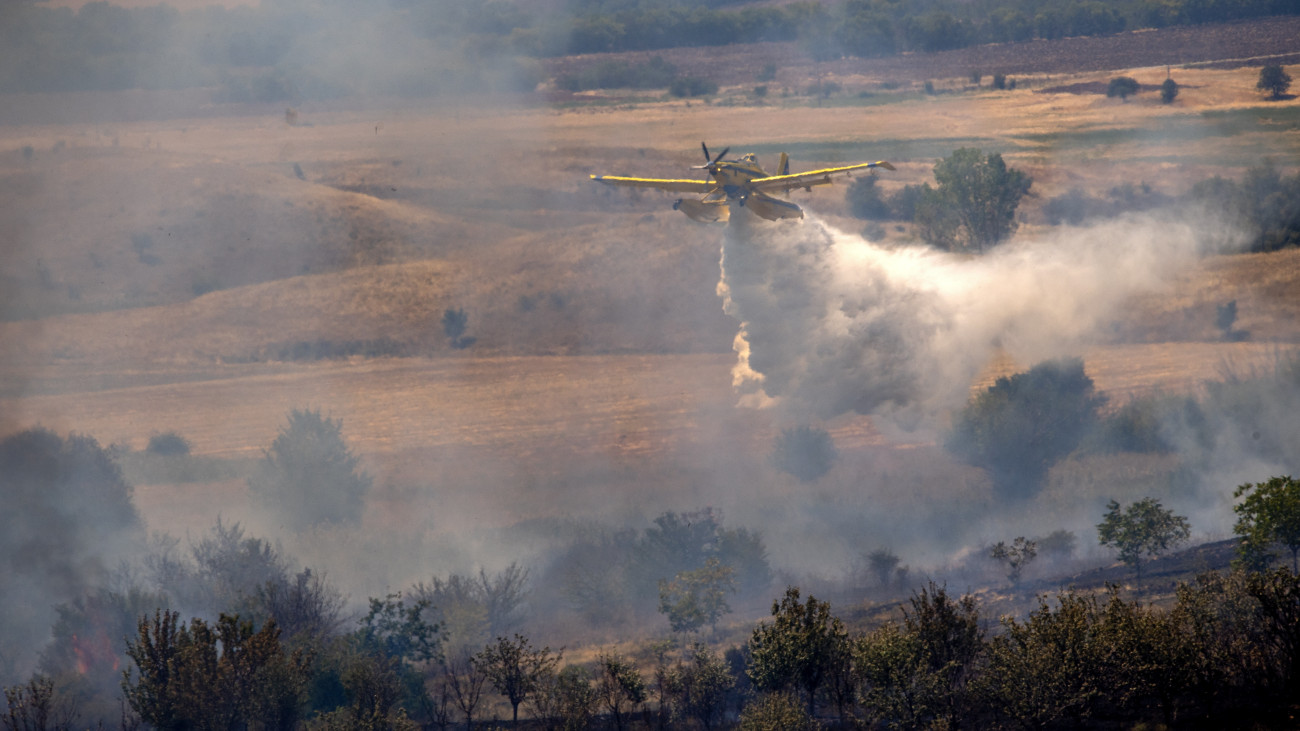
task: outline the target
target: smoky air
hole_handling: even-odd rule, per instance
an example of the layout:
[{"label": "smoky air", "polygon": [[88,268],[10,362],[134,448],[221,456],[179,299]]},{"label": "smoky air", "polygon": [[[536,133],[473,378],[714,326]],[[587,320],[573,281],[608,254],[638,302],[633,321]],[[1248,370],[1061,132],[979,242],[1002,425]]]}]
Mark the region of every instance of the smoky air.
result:
[{"label": "smoky air", "polygon": [[[972,638],[969,672],[994,666],[994,639],[1060,598],[1068,585],[1103,603],[1110,583],[1134,611],[1173,606],[1201,568],[1223,572],[1219,598],[1259,588],[1229,565],[1284,566],[1289,545],[1260,528],[1239,553],[1238,489],[1296,472],[1300,374],[1296,358],[1296,156],[1281,125],[1296,101],[1235,58],[1284,59],[1300,30],[1292,16],[1214,18],[1135,33],[1137,15],[1034,40],[955,8],[951,34],[903,8],[824,3],[828,25],[797,3],[433,2],[90,3],[6,2],[0,9],[0,679],[14,724],[45,707],[48,726],[188,727],[210,722],[299,728],[372,727],[455,727],[511,721],[599,728],[749,728],[759,713],[811,715],[828,725],[956,723],[959,706],[1008,724],[1047,725],[986,698],[913,719],[872,693],[883,685],[809,688],[769,674],[763,637],[783,611],[827,601],[861,647],[915,631],[907,622],[940,591]],[[808,190],[767,189],[777,204],[704,189],[708,164],[745,155],[786,174],[882,161]],[[1106,525],[1134,506],[1166,521],[1165,544],[1133,561]],[[957,191],[959,166],[1003,177],[986,232]],[[170,646],[187,685],[166,690],[149,643]],[[685,193],[596,184],[633,176],[683,183]],[[1151,699],[1110,713],[1117,724],[1155,721]],[[513,687],[501,669],[512,656],[532,662],[536,677]],[[255,658],[259,682],[240,684],[234,657]],[[1132,75],[1137,91],[1108,98],[1108,83]],[[1191,690],[1178,706],[1209,714]],[[714,682],[706,703],[685,689]]]}]

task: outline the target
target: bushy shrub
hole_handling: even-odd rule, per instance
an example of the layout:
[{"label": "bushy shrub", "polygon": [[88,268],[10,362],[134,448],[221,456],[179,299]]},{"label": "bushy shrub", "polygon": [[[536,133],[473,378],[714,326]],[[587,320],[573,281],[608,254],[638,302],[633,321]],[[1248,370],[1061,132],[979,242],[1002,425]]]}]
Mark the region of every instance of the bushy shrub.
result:
[{"label": "bushy shrub", "polygon": [[864,176],[856,179],[847,187],[846,196],[851,214],[856,217],[867,220],[889,220],[894,215],[890,207],[882,197],[875,176]]},{"label": "bushy shrub", "polygon": [[189,441],[179,434],[173,431],[152,435],[146,448],[147,453],[163,456],[183,456],[190,454],[191,448]]},{"label": "bushy shrub", "polygon": [[830,471],[838,457],[832,438],[826,430],[805,425],[799,427],[784,429],[775,441],[772,454],[772,460],[777,469],[793,476],[803,482],[815,482]]},{"label": "bushy shrub", "polygon": [[746,705],[740,716],[739,727],[742,731],[814,731],[821,728],[808,714],[804,706],[788,693],[766,693]]},{"label": "bushy shrub", "polygon": [[1134,78],[1121,76],[1111,79],[1107,88],[1107,97],[1119,97],[1122,101],[1126,101],[1128,96],[1136,94],[1140,90],[1140,85]]}]

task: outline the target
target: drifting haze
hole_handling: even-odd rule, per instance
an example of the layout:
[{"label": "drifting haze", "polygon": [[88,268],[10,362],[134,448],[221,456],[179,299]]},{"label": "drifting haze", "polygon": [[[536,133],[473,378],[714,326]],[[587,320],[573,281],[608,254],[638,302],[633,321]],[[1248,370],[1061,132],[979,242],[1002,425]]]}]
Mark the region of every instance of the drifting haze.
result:
[{"label": "drifting haze", "polygon": [[[29,186],[27,177],[14,179],[15,189],[36,190],[40,200],[67,199],[68,212],[76,205],[96,205],[94,233],[81,248],[61,257],[49,257],[52,246],[75,239],[46,221],[36,227],[20,217],[9,233],[6,258],[33,260],[45,255],[50,280],[14,275],[12,281],[33,281],[43,297],[75,299],[78,311],[89,310],[96,290],[88,286],[73,298],[70,283],[63,287],[64,267],[81,266],[104,291],[124,299],[104,299],[101,309],[169,304],[210,294],[207,305],[224,296],[248,301],[248,320],[254,321],[284,293],[269,287],[253,292],[242,287],[264,280],[297,277],[291,286],[301,289],[318,272],[390,262],[386,256],[365,257],[348,246],[376,243],[374,232],[397,228],[383,239],[416,241],[421,248],[411,258],[451,256],[449,240],[463,246],[466,236],[437,222],[388,222],[370,225],[369,218],[398,207],[348,188],[383,193],[381,172],[401,182],[404,196],[423,159],[426,170],[449,165],[459,172],[453,189],[430,188],[429,198],[456,194],[470,201],[480,194],[488,203],[470,215],[485,249],[507,234],[484,230],[509,205],[561,208],[552,177],[545,179],[547,197],[519,196],[508,187],[533,182],[515,170],[498,177],[504,165],[534,157],[534,139],[547,144],[545,129],[511,129],[511,140],[485,136],[451,150],[430,133],[426,149],[399,149],[404,143],[391,143],[367,120],[360,136],[345,138],[363,152],[307,149],[313,129],[306,111],[301,126],[280,123],[284,103],[351,95],[447,93],[451,101],[462,88],[529,88],[528,69],[503,56],[474,52],[467,41],[451,50],[434,25],[400,22],[407,17],[391,12],[370,13],[339,3],[281,3],[267,1],[259,8],[178,17],[159,10],[159,33],[179,28],[168,43],[183,62],[162,67],[155,56],[121,56],[121,73],[156,80],[152,86],[211,84],[221,100],[267,102],[274,129],[266,133],[264,158],[219,181],[212,172],[226,167],[168,169],[149,158],[139,167],[92,171],[85,158],[59,157],[45,145],[35,153],[33,164],[85,165],[76,176],[83,188]],[[773,565],[790,580],[839,574],[863,552],[887,546],[918,568],[979,551],[980,542],[1065,527],[1079,532],[1080,544],[1092,544],[1092,536],[1084,533],[1096,521],[1105,498],[1097,490],[1044,517],[1034,505],[1010,508],[990,502],[984,477],[945,458],[933,444],[912,451],[862,450],[848,456],[816,486],[797,485],[765,463],[764,444],[754,445],[754,431],[726,405],[671,404],[697,423],[678,441],[695,441],[662,458],[657,456],[640,461],[631,447],[611,458],[582,452],[581,440],[599,438],[563,428],[582,418],[588,393],[567,402],[546,402],[549,408],[577,413],[557,415],[554,441],[541,441],[553,472],[528,472],[538,461],[513,463],[509,448],[429,447],[408,460],[400,479],[380,466],[380,478],[358,525],[317,527],[297,534],[268,520],[259,524],[240,511],[245,478],[228,479],[222,484],[231,506],[222,506],[225,516],[245,520],[252,533],[274,543],[283,538],[295,562],[326,573],[341,586],[354,605],[447,572],[502,567],[517,559],[532,568],[539,587],[549,567],[568,554],[587,558],[571,574],[608,567],[612,556],[599,548],[622,533],[646,529],[661,511],[695,511],[708,504],[720,508],[728,528],[743,527],[763,536]],[[1210,221],[1190,218],[1184,213],[1127,218],[1016,241],[977,259],[923,248],[884,248],[831,227],[811,216],[803,222],[770,224],[739,213],[722,238],[722,306],[741,323],[735,377],[743,404],[775,404],[779,421],[793,423],[860,412],[880,417],[877,423],[920,432],[923,442],[943,426],[944,415],[964,403],[973,379],[1001,349],[1025,367],[1046,358],[1076,354],[1105,331],[1128,297],[1161,288],[1172,274],[1234,237]],[[599,312],[624,332],[625,341],[605,339],[580,318],[571,339],[601,352],[628,350],[641,354],[669,349],[650,339],[658,334],[714,326],[701,314],[702,325],[683,325],[682,311],[716,313],[718,304],[681,297],[681,310],[663,306],[666,277],[647,274],[650,256],[681,257],[652,271],[685,271],[674,284],[689,295],[699,280],[716,275],[710,255],[687,254],[654,245],[678,230],[651,217],[616,230],[607,221],[633,218],[612,205],[598,209],[601,221],[557,236],[570,247],[540,256],[535,271],[513,269],[510,257],[480,254],[499,279],[479,286],[500,308],[496,329],[509,334],[524,331],[541,342],[560,329],[553,325],[580,307]],[[85,539],[109,524],[106,516],[73,509],[73,518],[24,518],[26,531],[67,545],[67,557],[49,552],[75,570],[51,563],[6,571],[0,591],[31,612],[21,622],[11,621],[8,635],[27,638],[18,648],[26,657],[15,660],[0,656],[3,674],[28,669],[41,642],[49,609],[106,580],[106,562]],[[1300,410],[1280,408],[1292,392],[1280,388],[1261,390],[1260,401],[1272,407],[1258,412],[1279,418],[1265,427],[1245,427],[1240,419],[1213,417],[1214,446],[1205,464],[1236,465],[1231,471],[1208,471],[1220,480],[1263,479],[1299,450],[1290,441],[1271,448],[1267,458],[1256,458],[1257,433],[1300,434],[1300,430],[1282,418]],[[442,277],[442,265],[431,264],[401,295],[428,312],[422,337],[442,342],[439,320],[443,307],[464,306]],[[598,428],[652,441],[663,424],[677,424],[639,405],[654,402],[658,395],[636,392],[645,385],[631,377],[615,400],[639,404]],[[339,375],[328,386],[290,387],[267,398],[297,398],[294,407],[347,404],[365,394],[350,375]],[[213,319],[184,327],[210,327],[225,334],[202,356],[211,359],[265,352],[265,342],[250,342],[255,329]],[[346,186],[342,174],[335,180],[343,190],[325,190],[331,182],[304,156],[305,173],[296,162],[298,154],[368,160],[370,185]],[[348,322],[306,305],[308,326],[289,316],[277,326],[320,337],[340,337]],[[457,439],[493,441],[485,432],[523,430],[513,411],[500,411],[495,418],[472,422]],[[273,433],[282,412],[270,420],[242,422],[214,407],[209,417],[255,445],[254,432]],[[369,431],[374,445],[385,430],[411,432],[396,407],[389,424],[344,420],[345,434],[350,440]],[[59,311],[18,300],[7,286],[0,296],[0,307],[11,319]],[[120,292],[127,273],[170,284],[162,294]],[[148,526],[188,538],[183,546],[203,544],[197,538],[209,525],[177,523]],[[1199,500],[1206,516],[1195,520],[1198,527],[1226,520],[1220,481],[1217,501]],[[562,595],[549,605],[538,602],[534,617],[544,622],[571,609],[572,597]],[[60,496],[33,488],[31,504],[48,513],[69,507]],[[581,382],[592,373],[562,370],[526,385],[542,389],[544,380]],[[60,352],[93,365],[96,355],[90,345],[74,341]],[[652,602],[636,607],[647,633],[663,627]],[[118,151],[115,133],[109,133],[114,151],[98,150],[93,153],[113,164],[140,150]],[[506,378],[483,389],[515,390],[527,409],[531,394]],[[190,309],[157,310],[159,326],[174,326]],[[622,237],[629,241],[602,248],[595,242],[578,254],[573,241]],[[568,275],[582,285],[558,291],[553,267],[569,267]],[[1201,434],[1183,428],[1179,449],[1201,450]],[[690,228],[691,243],[713,246],[714,229]],[[476,351],[445,360],[447,369],[472,368]],[[175,274],[162,274],[171,263],[193,254],[198,263]],[[301,189],[320,186],[320,202],[304,206]],[[1147,485],[1126,483],[1104,488],[1134,496]],[[263,259],[233,247],[251,239],[260,244]],[[405,412],[427,408],[413,388]],[[220,491],[198,480],[190,498]],[[396,286],[376,287],[376,298],[395,299]],[[627,299],[587,295],[601,285]],[[547,172],[586,181],[583,173],[561,168]],[[375,336],[364,330],[373,320],[358,320],[356,339]],[[28,547],[6,542],[5,553],[16,557]],[[229,607],[185,605],[186,610],[215,612]],[[170,428],[171,424],[147,424],[132,437],[140,440],[148,428]],[[558,352],[574,352],[570,343],[546,342]],[[68,88],[95,88],[94,80],[70,82]],[[482,309],[471,312],[471,329],[480,327]],[[430,4],[433,17],[456,3]],[[392,455],[363,453],[363,457],[381,463]],[[160,481],[152,486],[181,493],[175,484]],[[33,340],[39,337],[39,319],[26,331]],[[467,381],[448,378],[454,387],[469,391]],[[273,231],[274,212],[289,218]],[[23,345],[5,341],[5,356]],[[198,520],[215,520],[220,512],[212,509]],[[1067,492],[1075,483],[1058,482],[1057,492]],[[181,195],[192,187],[198,206]],[[503,351],[513,345],[509,335],[500,338]],[[583,141],[578,146],[610,144],[607,140]],[[27,384],[10,382],[10,391],[23,391]],[[414,337],[404,331],[384,334],[395,338]],[[26,260],[21,271],[32,272],[37,265]],[[156,366],[143,356],[134,366]],[[608,414],[593,408],[595,423]],[[560,265],[541,261],[553,256],[563,259]],[[48,220],[57,219],[66,212],[58,207]],[[14,431],[32,424],[5,423]],[[443,433],[428,429],[430,443]],[[551,218],[540,220],[545,226],[560,226]],[[130,221],[113,220],[120,209]],[[132,333],[113,334],[128,343]],[[757,600],[760,614],[769,596]],[[352,210],[367,205],[365,217]],[[90,13],[113,13],[101,7]],[[1190,502],[1174,505],[1188,511]]]},{"label": "drifting haze", "polygon": [[973,379],[1001,349],[1022,365],[1077,354],[1101,333],[1129,297],[1157,289],[1205,252],[1233,245],[1233,233],[1211,221],[1170,213],[1159,216],[1127,217],[1083,228],[1065,228],[1037,239],[1020,239],[978,258],[921,247],[885,248],[834,228],[814,218],[791,223],[759,224],[740,216],[724,239],[719,290],[727,312],[742,322],[736,348],[740,357],[734,372],[737,389],[753,404],[773,399],[795,419],[826,419],[851,411],[882,416],[906,430],[936,426],[941,416],[965,403]]}]

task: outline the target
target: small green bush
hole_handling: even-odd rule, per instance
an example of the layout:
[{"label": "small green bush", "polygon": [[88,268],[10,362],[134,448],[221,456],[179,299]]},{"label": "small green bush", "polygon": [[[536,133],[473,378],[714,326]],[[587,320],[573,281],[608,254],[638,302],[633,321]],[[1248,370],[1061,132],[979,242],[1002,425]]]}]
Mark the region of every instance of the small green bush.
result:
[{"label": "small green bush", "polygon": [[1111,98],[1118,97],[1123,101],[1126,101],[1128,96],[1136,94],[1140,89],[1139,83],[1134,78],[1121,76],[1111,79],[1107,88],[1107,97]]},{"label": "small green bush", "polygon": [[174,431],[169,431],[151,436],[146,451],[151,454],[162,456],[181,456],[188,455],[191,450],[191,445],[188,440]]},{"label": "small green bush", "polygon": [[838,457],[832,438],[826,430],[809,426],[802,426],[781,431],[775,442],[773,452],[773,463],[781,471],[793,475],[801,481],[808,483],[814,482],[830,471]]}]

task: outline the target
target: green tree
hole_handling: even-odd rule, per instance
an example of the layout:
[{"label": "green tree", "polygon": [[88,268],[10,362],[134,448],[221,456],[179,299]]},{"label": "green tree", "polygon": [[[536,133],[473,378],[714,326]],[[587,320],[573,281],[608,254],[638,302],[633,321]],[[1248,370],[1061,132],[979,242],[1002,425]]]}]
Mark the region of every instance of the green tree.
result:
[{"label": "green tree", "polygon": [[562,729],[566,731],[582,731],[590,727],[593,715],[599,702],[599,690],[593,687],[591,673],[582,665],[569,665],[557,672],[548,672],[541,679],[538,690],[533,694],[531,703],[537,718],[545,720],[547,729]]},{"label": "green tree", "polygon": [[425,619],[429,604],[426,600],[405,601],[399,592],[390,594],[383,599],[370,597],[368,614],[360,619],[356,637],[362,649],[368,653],[414,664],[433,662],[441,658],[442,631],[440,626]]},{"label": "green tree", "polygon": [[1100,545],[1116,548],[1122,562],[1134,568],[1137,579],[1137,591],[1141,594],[1142,563],[1145,558],[1153,558],[1187,540],[1190,535],[1190,527],[1186,518],[1162,507],[1159,501],[1152,498],[1145,498],[1124,508],[1115,500],[1109,501],[1107,513],[1097,526]]},{"label": "green tree", "polygon": [[538,690],[544,677],[553,672],[560,659],[559,655],[551,651],[549,647],[534,648],[523,635],[515,634],[514,639],[499,637],[495,643],[488,645],[474,657],[474,662],[500,694],[506,697],[512,707],[512,725],[518,725],[518,706]]},{"label": "green tree", "polygon": [[527,597],[530,571],[514,561],[499,572],[490,575],[482,568],[477,576],[453,573],[444,578],[433,576],[431,584],[417,583],[413,589],[413,596],[429,602],[431,610],[446,631],[448,644],[457,648],[470,647],[477,649],[493,638],[508,635],[521,620],[521,608]]},{"label": "green tree", "polygon": [[715,627],[721,616],[731,612],[725,595],[735,592],[734,568],[721,564],[717,557],[710,557],[700,569],[681,572],[671,581],[660,580],[659,585],[659,612],[667,617],[674,632],[688,632],[697,630],[705,624]]},{"label": "green tree", "polygon": [[978,680],[976,691],[991,710],[1028,728],[1053,728],[1072,723],[1086,722],[1094,716],[1107,691],[1103,659],[1106,649],[1100,645],[1095,629],[1097,612],[1096,599],[1069,593],[1057,597],[1055,608],[1042,596],[1038,607],[1023,623],[1011,618],[1003,620],[1004,632],[990,641],[986,668]]},{"label": "green tree", "polygon": [[1243,562],[1255,568],[1264,568],[1272,557],[1270,547],[1276,543],[1282,544],[1292,553],[1294,573],[1300,574],[1300,482],[1289,476],[1279,476],[1260,483],[1246,483],[1235,489],[1233,496],[1241,501],[1233,507],[1238,518],[1233,530],[1241,537],[1239,548]]},{"label": "green tree", "polygon": [[889,621],[859,639],[854,646],[853,667],[860,681],[859,700],[869,720],[892,724],[898,728],[923,728],[929,726],[938,714],[938,700],[943,694],[942,678],[930,671],[918,637]]},{"label": "green tree", "polygon": [[1276,100],[1281,99],[1289,89],[1293,78],[1287,73],[1282,66],[1274,64],[1262,67],[1256,85],[1257,90],[1268,92],[1270,99]]},{"label": "green tree", "polygon": [[6,731],[71,731],[77,718],[75,703],[71,699],[56,693],[53,679],[43,675],[35,675],[26,684],[4,688],[7,710],[0,718],[0,727]]},{"label": "green tree", "polygon": [[1107,98],[1119,97],[1122,101],[1126,102],[1128,96],[1136,94],[1140,88],[1139,83],[1133,78],[1124,76],[1120,76],[1110,80],[1107,87]]},{"label": "green tree", "polygon": [[1037,493],[1048,471],[1055,462],[1072,452],[1094,427],[1103,398],[1095,394],[1092,380],[1086,375],[1082,360],[1076,358],[1041,363],[1026,372],[998,379],[993,386],[976,396],[955,418],[945,446],[953,453],[971,464],[989,470],[996,490],[1001,497],[1027,498]]},{"label": "green tree", "polygon": [[1143,605],[1137,600],[1126,603],[1112,587],[1110,598],[1098,619],[1096,630],[1099,646],[1109,649],[1106,665],[1107,698],[1118,709],[1142,708],[1154,701],[1161,709],[1165,726],[1173,726],[1180,701],[1195,693],[1202,655],[1194,637],[1178,612]]},{"label": "green tree", "polygon": [[746,672],[758,690],[772,692],[794,689],[802,692],[810,716],[815,716],[817,694],[836,666],[848,662],[850,651],[847,633],[841,620],[832,614],[829,603],[820,601],[811,596],[801,604],[799,588],[790,586],[780,601],[772,603],[772,623],[760,621],[749,639],[750,662]]},{"label": "green tree", "polygon": [[614,719],[616,729],[623,730],[624,715],[647,701],[647,690],[644,680],[633,663],[621,655],[602,652],[597,658],[598,674],[596,692],[600,702],[609,712]]},{"label": "green tree", "polygon": [[284,559],[275,547],[265,540],[247,536],[239,524],[226,524],[219,517],[211,531],[196,542],[191,541],[189,558],[177,553],[179,540],[169,536],[155,536],[153,551],[145,561],[159,587],[176,605],[208,608],[233,613],[258,621],[264,618],[266,610],[258,600],[259,592],[269,584],[282,585],[288,583],[288,570]]},{"label": "green tree", "polygon": [[326,582],[323,576],[305,568],[290,579],[269,581],[257,590],[257,603],[282,629],[282,634],[291,644],[297,641],[321,640],[335,635],[342,626],[345,600],[337,588]]},{"label": "green tree", "polygon": [[468,315],[462,308],[450,308],[444,311],[442,322],[444,331],[454,349],[464,349],[476,343],[476,338],[465,335],[468,324]]},{"label": "green tree", "polygon": [[1170,104],[1174,102],[1179,92],[1179,85],[1172,78],[1168,78],[1161,84],[1161,99],[1163,103]]},{"label": "green tree", "polygon": [[197,617],[184,627],[175,612],[156,611],[152,619],[146,616],[140,619],[136,640],[127,640],[127,653],[136,666],[123,673],[122,688],[127,701],[142,720],[161,731],[184,729],[222,731],[254,723],[269,729],[291,729],[296,726],[305,690],[306,662],[300,654],[288,655],[282,650],[275,622],[268,622],[256,633],[250,623],[224,613],[212,627]]},{"label": "green tree", "polygon": [[440,666],[440,680],[454,706],[465,716],[467,728],[472,729],[474,716],[482,698],[483,687],[487,681],[486,674],[475,661],[474,657],[468,651],[461,651],[444,658]]},{"label": "green tree", "polygon": [[724,658],[701,643],[694,643],[689,661],[678,665],[669,671],[665,680],[666,690],[672,697],[675,717],[696,719],[706,730],[711,729],[721,716],[727,693],[736,683]]},{"label": "green tree", "polygon": [[411,678],[403,676],[403,668],[397,659],[362,652],[353,654],[346,658],[339,682],[348,700],[348,704],[320,714],[305,726],[310,731],[415,731],[419,727],[409,719],[401,703],[406,686],[410,685]]},{"label": "green tree", "polygon": [[854,666],[862,682],[860,700],[873,718],[892,722],[901,727],[943,727],[956,722],[965,705],[966,687],[983,647],[983,639],[974,598],[968,595],[954,601],[945,588],[931,583],[910,600],[910,611],[905,609],[903,628],[891,622],[860,639],[854,649]]},{"label": "green tree", "polygon": [[360,519],[364,506],[364,499],[372,485],[372,478],[360,469],[360,459],[352,453],[342,438],[342,422],[322,415],[319,411],[293,409],[289,414],[288,422],[265,453],[260,475],[248,479],[250,493],[289,527],[296,530],[323,523],[355,523]]},{"label": "green tree", "polygon": [[1258,689],[1270,685],[1278,666],[1277,659],[1263,632],[1259,605],[1247,587],[1249,573],[1240,570],[1230,573],[1206,572],[1197,576],[1193,582],[1179,585],[1176,592],[1177,601],[1170,613],[1180,636],[1188,638],[1196,651],[1185,667],[1191,675],[1192,697],[1208,708],[1228,709],[1255,705]]},{"label": "green tree", "polygon": [[1000,154],[992,153],[986,156],[980,149],[962,148],[935,164],[934,173],[938,188],[923,191],[922,200],[917,207],[917,219],[922,234],[929,243],[946,248],[966,248],[981,252],[1007,238],[1017,227],[1014,216],[1020,200],[1030,189],[1033,181],[1027,174],[1006,165]]},{"label": "green tree", "polygon": [[1018,584],[1024,567],[1034,560],[1037,554],[1037,545],[1035,541],[1027,539],[1023,536],[1016,538],[1010,546],[1001,540],[991,548],[990,554],[992,558],[1007,565],[1008,571],[1008,580],[1013,584]]},{"label": "green tree", "polygon": [[1300,576],[1283,568],[1269,571],[1253,572],[1246,576],[1246,590],[1257,603],[1256,624],[1263,631],[1262,644],[1271,661],[1269,665],[1278,687],[1284,692],[1284,697],[1294,698],[1300,690]]}]

